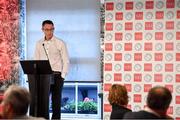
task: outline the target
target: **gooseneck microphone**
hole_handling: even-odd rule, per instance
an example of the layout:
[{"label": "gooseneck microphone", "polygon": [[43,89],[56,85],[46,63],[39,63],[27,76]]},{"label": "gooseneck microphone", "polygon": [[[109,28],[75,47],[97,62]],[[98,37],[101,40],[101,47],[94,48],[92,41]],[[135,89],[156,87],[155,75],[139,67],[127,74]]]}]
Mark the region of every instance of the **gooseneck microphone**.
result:
[{"label": "gooseneck microphone", "polygon": [[45,47],[44,42],[42,45],[43,47],[48,60],[49,62],[49,58],[46,50]]}]

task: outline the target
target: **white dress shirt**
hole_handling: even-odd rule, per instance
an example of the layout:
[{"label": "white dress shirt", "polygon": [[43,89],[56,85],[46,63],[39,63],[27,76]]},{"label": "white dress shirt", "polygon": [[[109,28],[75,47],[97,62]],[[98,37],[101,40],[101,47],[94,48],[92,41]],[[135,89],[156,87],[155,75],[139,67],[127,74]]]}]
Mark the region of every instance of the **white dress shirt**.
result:
[{"label": "white dress shirt", "polygon": [[[64,79],[68,71],[69,65],[69,58],[67,48],[65,43],[61,40],[54,36],[50,39],[52,40],[45,40],[45,38],[40,39],[36,44],[36,46],[34,58],[36,60],[47,60],[49,59],[52,70],[55,71],[61,72],[62,79],[63,77]],[[46,49],[46,53],[45,51]],[[47,56],[46,54],[47,52]]]}]

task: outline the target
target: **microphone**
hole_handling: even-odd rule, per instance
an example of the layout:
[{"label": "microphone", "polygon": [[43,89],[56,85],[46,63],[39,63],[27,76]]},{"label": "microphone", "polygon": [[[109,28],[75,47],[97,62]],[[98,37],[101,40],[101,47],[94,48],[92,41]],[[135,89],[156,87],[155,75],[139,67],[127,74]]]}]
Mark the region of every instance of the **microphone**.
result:
[{"label": "microphone", "polygon": [[44,42],[42,45],[43,47],[48,60],[49,62],[49,58],[46,50],[45,47]]}]

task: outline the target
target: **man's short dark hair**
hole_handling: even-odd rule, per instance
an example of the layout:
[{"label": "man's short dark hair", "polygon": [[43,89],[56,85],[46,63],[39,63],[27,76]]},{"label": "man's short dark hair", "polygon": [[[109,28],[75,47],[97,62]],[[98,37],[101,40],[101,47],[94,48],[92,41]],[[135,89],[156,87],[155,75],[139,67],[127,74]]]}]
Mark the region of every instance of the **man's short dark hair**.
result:
[{"label": "man's short dark hair", "polygon": [[53,22],[50,20],[45,20],[42,22],[42,26],[44,26],[46,24],[52,24],[54,26]]},{"label": "man's short dark hair", "polygon": [[157,87],[153,87],[149,92],[147,98],[147,104],[149,108],[157,110],[164,110],[168,109],[170,102],[171,104],[172,96],[170,90],[165,87],[159,86],[155,86]]}]

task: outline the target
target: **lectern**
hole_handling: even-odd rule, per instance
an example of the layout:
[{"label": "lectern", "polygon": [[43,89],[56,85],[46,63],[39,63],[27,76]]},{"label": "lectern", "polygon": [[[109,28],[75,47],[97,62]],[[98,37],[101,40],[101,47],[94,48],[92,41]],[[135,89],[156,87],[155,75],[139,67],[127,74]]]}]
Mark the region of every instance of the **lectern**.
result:
[{"label": "lectern", "polygon": [[52,74],[53,73],[49,62],[48,60],[21,60],[20,63],[24,72],[24,74],[27,74],[28,78],[29,85],[29,89],[31,94],[30,114],[32,116],[41,117],[45,117],[43,118],[49,119],[49,100],[50,82],[51,78],[53,77]]}]

